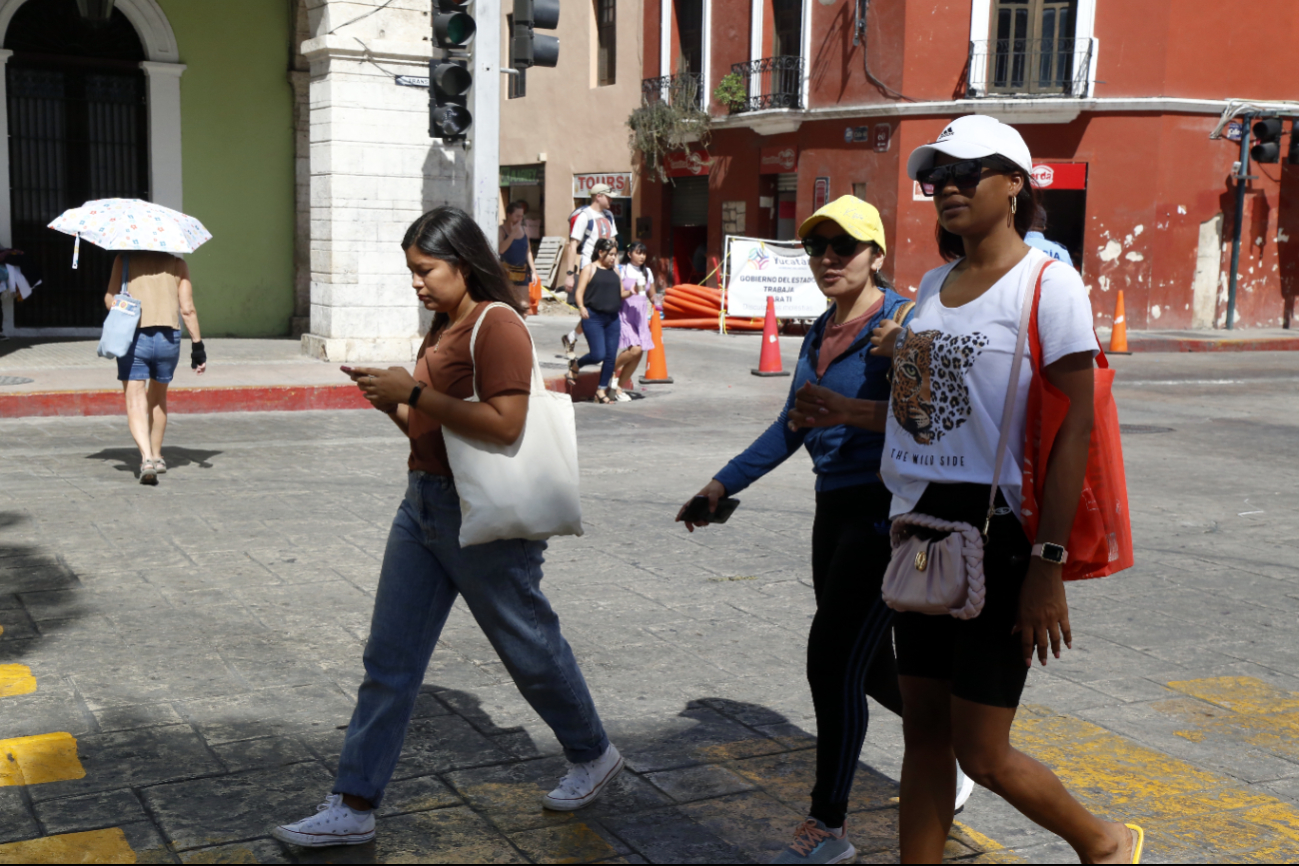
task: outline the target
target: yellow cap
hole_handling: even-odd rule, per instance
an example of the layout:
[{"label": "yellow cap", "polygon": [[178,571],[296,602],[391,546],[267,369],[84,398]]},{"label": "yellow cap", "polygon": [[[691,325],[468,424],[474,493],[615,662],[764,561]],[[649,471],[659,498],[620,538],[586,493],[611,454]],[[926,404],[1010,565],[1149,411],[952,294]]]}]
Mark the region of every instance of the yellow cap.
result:
[{"label": "yellow cap", "polygon": [[803,239],[820,223],[829,220],[838,223],[846,233],[863,242],[875,242],[882,252],[886,252],[884,229],[878,210],[872,205],[854,196],[846,195],[822,207],[802,223],[798,231],[798,238]]}]

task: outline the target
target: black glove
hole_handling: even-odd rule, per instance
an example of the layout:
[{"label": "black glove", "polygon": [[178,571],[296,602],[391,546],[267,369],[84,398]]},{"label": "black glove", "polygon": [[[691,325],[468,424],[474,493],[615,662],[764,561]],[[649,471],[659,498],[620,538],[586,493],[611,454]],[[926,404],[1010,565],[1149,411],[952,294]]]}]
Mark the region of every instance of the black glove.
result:
[{"label": "black glove", "polygon": [[191,349],[191,369],[196,369],[200,366],[206,364],[207,360],[206,350],[202,341],[192,343]]}]

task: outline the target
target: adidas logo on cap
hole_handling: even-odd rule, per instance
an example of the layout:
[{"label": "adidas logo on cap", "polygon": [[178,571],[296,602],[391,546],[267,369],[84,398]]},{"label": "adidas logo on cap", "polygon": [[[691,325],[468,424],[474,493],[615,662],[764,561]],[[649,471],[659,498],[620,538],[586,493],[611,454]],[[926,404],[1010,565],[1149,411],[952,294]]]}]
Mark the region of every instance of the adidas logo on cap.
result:
[{"label": "adidas logo on cap", "polygon": [[937,142],[941,142],[951,137],[954,133],[953,127],[950,125],[937,137]]}]

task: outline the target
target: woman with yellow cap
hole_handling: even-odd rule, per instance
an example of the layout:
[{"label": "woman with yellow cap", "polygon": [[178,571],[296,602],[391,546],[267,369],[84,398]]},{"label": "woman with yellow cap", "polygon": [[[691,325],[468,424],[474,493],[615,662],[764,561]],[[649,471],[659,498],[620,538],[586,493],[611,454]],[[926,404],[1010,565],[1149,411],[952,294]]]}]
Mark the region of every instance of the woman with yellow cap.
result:
[{"label": "woman with yellow cap", "polygon": [[[897,714],[903,709],[891,643],[892,612],[881,602],[880,587],[891,552],[888,520],[890,493],[878,479],[889,390],[889,361],[869,355],[871,330],[888,321],[906,322],[912,304],[884,284],[879,275],[887,245],[876,207],[847,195],[822,208],[803,223],[799,231],[818,287],[832,303],[803,340],[787,403],[777,419],[744,452],[732,460],[700,491],[715,508],[718,498],[738,494],[804,446],[810,454],[816,476],[816,512],[812,535],[812,567],[817,609],[809,636],[807,669],[818,725],[817,775],[808,819],[797,828],[792,842],[774,863],[835,863],[855,856],[845,825],[849,794],[867,728],[868,694]],[[707,523],[686,523],[690,531]]]}]

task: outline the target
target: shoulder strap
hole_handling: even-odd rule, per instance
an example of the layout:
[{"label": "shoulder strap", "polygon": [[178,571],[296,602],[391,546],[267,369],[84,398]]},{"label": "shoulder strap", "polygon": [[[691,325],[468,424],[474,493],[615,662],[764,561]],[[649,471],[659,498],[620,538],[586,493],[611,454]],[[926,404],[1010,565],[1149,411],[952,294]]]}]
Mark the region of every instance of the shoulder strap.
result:
[{"label": "shoulder strap", "polygon": [[[526,327],[526,323],[516,310],[501,302],[493,302],[486,307],[479,316],[471,332],[470,347],[470,354],[471,364],[474,368],[471,377],[475,400],[479,399],[477,384],[476,342],[480,328],[489,312],[495,308],[504,308],[514,314]],[[536,393],[539,387],[544,388],[539,362],[536,353],[535,346],[532,347],[533,363],[532,392]]]},{"label": "shoulder strap", "polygon": [[1024,286],[1020,320],[1004,406],[996,454],[987,516],[982,534],[987,537],[995,507],[995,501],[1000,481],[1000,477],[1013,419],[1020,372],[1024,356],[1035,298],[1039,289],[1044,271],[1054,260],[1043,254],[1044,261],[1040,261],[1029,270],[1028,285]]},{"label": "shoulder strap", "polygon": [[895,309],[892,319],[897,325],[902,325],[907,316],[916,305],[915,301],[906,301]]},{"label": "shoulder strap", "polygon": [[129,277],[129,265],[130,253],[122,253],[122,267],[121,272],[122,276],[120,293],[127,297],[131,297],[128,289]]}]

